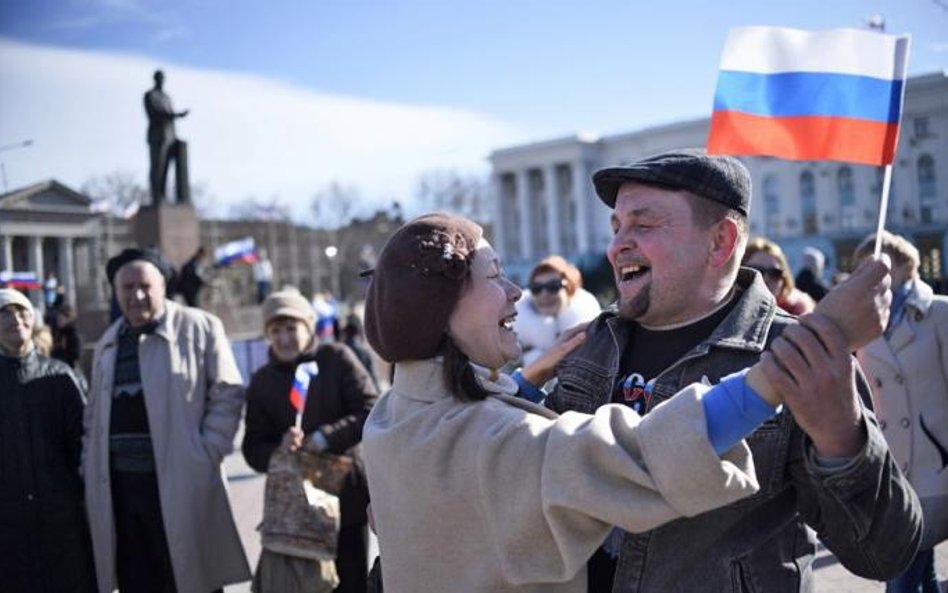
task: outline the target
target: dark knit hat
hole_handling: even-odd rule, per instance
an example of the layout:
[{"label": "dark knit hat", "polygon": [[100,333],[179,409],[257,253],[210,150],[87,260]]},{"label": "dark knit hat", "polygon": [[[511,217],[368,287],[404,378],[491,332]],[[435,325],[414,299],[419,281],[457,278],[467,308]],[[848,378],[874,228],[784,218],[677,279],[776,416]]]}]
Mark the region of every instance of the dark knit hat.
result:
[{"label": "dark knit hat", "polygon": [[385,360],[391,362],[428,359],[437,354],[447,330],[449,318],[460,296],[483,232],[480,226],[464,218],[444,213],[421,215],[394,232],[380,252],[367,293],[364,318],[366,338],[374,350]]},{"label": "dark knit hat", "polygon": [[749,172],[741,162],[733,157],[721,155],[708,155],[703,149],[683,149],[652,156],[628,165],[601,169],[593,175],[593,182],[598,196],[609,208],[614,208],[619,187],[626,182],[636,182],[677,190],[685,190],[702,197],[718,202],[747,216],[750,206],[752,185]]},{"label": "dark knit hat", "polygon": [[120,268],[126,264],[138,260],[145,261],[154,265],[164,277],[166,284],[173,279],[175,274],[173,266],[169,262],[163,258],[157,250],[153,248],[127,248],[119,254],[108,260],[106,267],[106,272],[109,283],[114,285],[114,278]]}]

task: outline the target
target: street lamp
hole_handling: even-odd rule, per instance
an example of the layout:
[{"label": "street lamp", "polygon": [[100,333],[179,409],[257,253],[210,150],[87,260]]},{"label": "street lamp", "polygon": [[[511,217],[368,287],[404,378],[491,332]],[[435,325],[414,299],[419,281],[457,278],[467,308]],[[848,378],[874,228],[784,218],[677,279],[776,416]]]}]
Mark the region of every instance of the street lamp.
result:
[{"label": "street lamp", "polygon": [[338,248],[334,245],[330,245],[325,248],[324,252],[330,263],[331,284],[333,297],[339,300],[340,296],[340,283],[338,265],[335,257],[338,255]]},{"label": "street lamp", "polygon": [[[25,140],[0,146],[0,152],[5,152],[10,150],[14,150],[31,146],[33,143],[32,139]],[[5,166],[2,160],[0,160],[0,176],[2,176],[3,190],[4,194],[8,191],[7,176],[6,178]]]}]

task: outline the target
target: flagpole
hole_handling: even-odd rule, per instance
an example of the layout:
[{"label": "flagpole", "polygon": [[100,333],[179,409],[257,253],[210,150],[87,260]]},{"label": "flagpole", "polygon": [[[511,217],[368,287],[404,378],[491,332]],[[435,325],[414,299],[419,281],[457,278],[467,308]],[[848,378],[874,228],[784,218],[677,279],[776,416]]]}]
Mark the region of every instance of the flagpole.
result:
[{"label": "flagpole", "polygon": [[884,229],[888,206],[891,180],[892,170],[892,163],[885,165],[882,188],[882,195],[876,232],[874,250],[874,259],[879,259],[881,252],[881,247],[882,233]]},{"label": "flagpole", "polygon": [[302,416],[302,411],[298,411],[296,415],[295,422],[295,426],[296,428],[301,430]]}]

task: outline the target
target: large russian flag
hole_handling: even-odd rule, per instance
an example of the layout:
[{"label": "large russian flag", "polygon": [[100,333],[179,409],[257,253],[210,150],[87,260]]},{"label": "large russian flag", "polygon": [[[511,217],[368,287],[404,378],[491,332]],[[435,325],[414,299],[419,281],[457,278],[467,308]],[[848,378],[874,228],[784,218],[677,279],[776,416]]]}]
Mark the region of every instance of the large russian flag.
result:
[{"label": "large russian flag", "polygon": [[40,289],[42,285],[38,276],[35,272],[29,271],[23,271],[19,272],[11,271],[0,271],[0,287],[12,288],[16,288],[24,290],[31,290]]},{"label": "large russian flag", "polygon": [[255,247],[255,240],[251,237],[229,242],[215,249],[214,256],[216,265],[221,266],[228,265],[234,262],[252,263],[256,262],[258,258]]},{"label": "large russian flag", "polygon": [[742,27],[729,31],[722,57],[707,148],[709,153],[740,155],[764,155],[796,160],[833,160],[875,165],[892,163],[897,142],[910,37],[852,29],[813,32],[773,27]]}]

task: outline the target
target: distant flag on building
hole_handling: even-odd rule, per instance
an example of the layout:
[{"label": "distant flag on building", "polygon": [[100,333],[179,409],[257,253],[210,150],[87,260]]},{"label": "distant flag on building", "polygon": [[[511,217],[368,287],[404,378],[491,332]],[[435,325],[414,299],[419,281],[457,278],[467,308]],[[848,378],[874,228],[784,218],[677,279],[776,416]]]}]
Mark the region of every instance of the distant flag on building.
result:
[{"label": "distant flag on building", "polygon": [[289,396],[290,403],[297,412],[296,419],[296,426],[300,427],[303,412],[308,391],[312,378],[318,374],[318,366],[315,361],[308,361],[310,362],[300,363],[296,368]]},{"label": "distant flag on building", "polygon": [[0,271],[0,287],[7,288],[15,288],[25,290],[41,289],[42,285],[38,276],[35,272],[29,271],[22,271],[18,272],[12,271]]},{"label": "distant flag on building", "polygon": [[255,247],[255,240],[251,237],[246,238],[229,242],[216,248],[214,253],[215,265],[220,266],[225,266],[235,262],[242,263],[255,263],[258,259]]},{"label": "distant flag on building", "polygon": [[722,57],[707,148],[709,153],[739,155],[763,155],[795,160],[833,160],[880,166],[893,162],[903,101],[909,41],[908,35],[891,35],[856,29],[841,29],[819,32],[773,27],[741,27],[729,31]]}]

